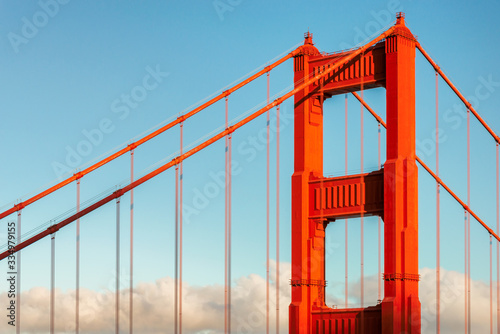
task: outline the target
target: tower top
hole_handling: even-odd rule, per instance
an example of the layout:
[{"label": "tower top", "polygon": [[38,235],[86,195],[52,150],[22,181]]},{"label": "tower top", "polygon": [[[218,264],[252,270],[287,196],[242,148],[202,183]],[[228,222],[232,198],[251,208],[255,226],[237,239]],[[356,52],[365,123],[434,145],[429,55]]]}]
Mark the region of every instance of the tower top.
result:
[{"label": "tower top", "polygon": [[405,13],[403,12],[398,12],[396,13],[396,17],[397,21],[396,24],[400,24],[405,25]]},{"label": "tower top", "polygon": [[313,45],[314,44],[312,40],[313,38],[313,34],[308,31],[308,32],[304,34],[304,45],[311,44],[309,45]]}]

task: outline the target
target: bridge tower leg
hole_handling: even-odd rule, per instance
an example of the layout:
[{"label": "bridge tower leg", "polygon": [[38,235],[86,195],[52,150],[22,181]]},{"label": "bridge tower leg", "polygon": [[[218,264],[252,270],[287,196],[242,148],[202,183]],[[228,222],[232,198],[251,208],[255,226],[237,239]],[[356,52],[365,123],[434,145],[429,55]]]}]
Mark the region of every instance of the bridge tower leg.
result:
[{"label": "bridge tower leg", "polygon": [[[322,98],[307,88],[295,95],[294,130],[295,134],[294,171],[292,178],[292,242],[292,270],[291,274],[292,294],[292,300],[289,309],[289,333],[309,333],[312,325],[312,305],[324,305],[325,274],[324,229],[323,221],[309,219],[309,182],[312,176],[323,177],[323,129]],[[310,74],[309,57],[320,52],[312,45],[312,36],[308,32],[300,54],[294,58],[295,84],[299,84]]]},{"label": "bridge tower leg", "polygon": [[386,71],[387,159],[384,165],[384,271],[384,285],[385,293],[382,305],[382,334],[420,333],[420,305],[418,293],[418,178],[415,157],[415,39],[404,25],[404,16],[398,15],[398,28],[395,33],[386,39]]}]

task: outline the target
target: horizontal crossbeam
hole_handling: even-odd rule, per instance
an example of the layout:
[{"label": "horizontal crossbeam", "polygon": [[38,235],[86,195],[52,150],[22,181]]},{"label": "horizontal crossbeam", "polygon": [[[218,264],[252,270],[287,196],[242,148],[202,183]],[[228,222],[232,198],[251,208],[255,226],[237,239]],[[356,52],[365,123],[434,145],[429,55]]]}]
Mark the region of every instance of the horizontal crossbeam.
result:
[{"label": "horizontal crossbeam", "polygon": [[383,216],[384,202],[384,181],[383,170],[370,173],[330,178],[313,179],[309,183],[309,192],[312,196],[309,205],[310,205],[310,219],[322,219],[331,220],[363,216],[376,215]]}]

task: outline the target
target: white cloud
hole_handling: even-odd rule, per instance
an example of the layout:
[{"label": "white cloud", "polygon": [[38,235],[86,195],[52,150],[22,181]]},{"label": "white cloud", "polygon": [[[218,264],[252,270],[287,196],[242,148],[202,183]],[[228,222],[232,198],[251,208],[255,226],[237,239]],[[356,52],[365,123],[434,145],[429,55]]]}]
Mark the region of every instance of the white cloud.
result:
[{"label": "white cloud", "polygon": [[[134,291],[134,327],[137,333],[164,333],[173,332],[174,322],[174,280],[168,276],[152,282],[138,283]],[[224,285],[194,286],[183,283],[183,333],[201,333],[206,334],[224,333]],[[266,296],[265,279],[260,276],[254,274],[236,279],[232,288],[232,333],[262,333],[265,329]],[[98,291],[80,289],[80,333],[114,333],[115,295],[113,291]],[[31,333],[49,333],[49,309],[50,291],[46,288],[38,287],[22,293],[22,330]],[[56,304],[56,333],[74,333],[75,319],[75,290],[65,291],[55,290]],[[287,333],[288,327],[288,306],[290,302],[290,264],[282,263],[280,267],[280,332]],[[275,263],[271,261],[270,310],[270,329],[275,330],[276,295],[275,282]],[[128,289],[123,289],[121,293],[120,328],[128,332],[129,298]],[[15,333],[14,329],[3,320],[0,324],[0,333]],[[2,305],[7,301],[6,293],[1,293],[0,298]]]},{"label": "white cloud", "polygon": [[[172,278],[166,277],[153,282],[139,283],[134,292],[134,326],[137,333],[164,333],[173,331],[174,312],[173,305],[174,282]],[[222,334],[224,327],[224,287],[220,285],[200,286],[192,286],[185,283],[183,287],[183,333]],[[235,280],[232,290],[232,333],[265,333],[265,278],[252,274]],[[114,333],[115,296],[113,291],[97,291],[81,289],[80,326],[82,333]],[[464,276],[460,273],[442,270],[441,281],[441,329],[443,334],[449,334],[463,331],[464,301]],[[47,333],[49,326],[49,307],[50,291],[45,288],[34,288],[22,293],[22,330],[31,333]],[[433,333],[435,329],[435,269],[421,268],[420,297],[422,305],[422,333]],[[489,331],[489,283],[474,281],[472,285],[472,333],[485,333]],[[61,333],[70,333],[74,328],[75,302],[75,291],[64,291],[56,290],[56,332]],[[280,279],[280,327],[282,333],[288,333],[288,306],[290,302],[290,263],[282,263]],[[128,330],[128,290],[121,291],[120,326],[123,330]],[[272,262],[270,296],[270,328],[274,333],[275,319],[275,287],[274,264]],[[376,295],[376,276],[365,277],[365,294]],[[359,283],[351,283],[352,300],[359,298]],[[5,333],[15,332],[3,320],[0,324],[0,332]],[[0,301],[7,301],[6,293],[1,293]],[[342,304],[341,297],[338,304]]]}]

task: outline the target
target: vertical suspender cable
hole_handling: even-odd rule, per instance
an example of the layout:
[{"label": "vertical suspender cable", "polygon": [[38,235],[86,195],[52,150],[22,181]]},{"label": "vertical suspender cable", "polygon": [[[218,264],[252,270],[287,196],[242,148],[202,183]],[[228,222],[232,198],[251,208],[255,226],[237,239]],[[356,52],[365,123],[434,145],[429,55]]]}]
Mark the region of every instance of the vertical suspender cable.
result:
[{"label": "vertical suspender cable", "polygon": [[464,318],[464,322],[465,326],[464,328],[464,332],[467,333],[468,324],[467,311],[467,282],[468,274],[467,276],[468,269],[467,254],[467,245],[468,247],[467,240],[467,210],[464,210],[464,265],[465,269],[464,278],[464,311],[465,309]]},{"label": "vertical suspender cable", "polygon": [[[381,283],[382,279],[381,272],[381,218],[382,217],[378,216],[378,274],[377,278],[378,288],[378,294],[377,303],[381,303]],[[379,121],[378,126],[378,168],[380,171],[381,167],[381,125]]]},{"label": "vertical suspender cable", "polygon": [[490,249],[490,334],[493,334],[493,281],[492,276],[493,278],[492,267],[492,236],[490,233],[489,237]]},{"label": "vertical suspender cable", "polygon": [[[227,173],[228,181],[227,185],[228,189],[228,200],[227,204],[228,210],[227,216],[228,214],[228,252],[227,256],[228,268],[228,276],[227,280],[228,284],[228,333],[231,333],[231,254],[232,245],[231,243],[232,227],[231,216],[232,216],[231,212],[232,200],[231,202],[232,192],[232,175],[231,171],[232,165],[232,135],[230,132],[228,135],[228,175]],[[227,99],[226,102],[226,124],[228,127],[228,110]]]},{"label": "vertical suspender cable", "polygon": [[232,242],[231,238],[232,234],[232,215],[231,211],[232,205],[232,177],[231,173],[232,163],[231,158],[232,160],[232,134],[229,134],[228,143],[229,152],[228,157],[229,157],[228,162],[229,177],[228,188],[228,249],[228,308],[228,329],[231,334],[231,271],[231,263],[232,251],[231,253],[232,246]]},{"label": "vertical suspender cable", "polygon": [[[16,303],[18,308],[16,318],[16,334],[20,334],[21,320],[21,251],[17,251],[17,277],[16,288],[17,292],[16,299]],[[21,209],[17,213],[17,244],[21,244]]]},{"label": "vertical suspender cable", "polygon": [[[361,244],[360,254],[361,258],[360,271],[361,307],[364,307],[364,216],[361,212],[360,222],[361,228],[360,232],[361,236],[360,244]],[[360,173],[363,174],[364,170],[364,132],[364,107],[362,103],[360,103],[360,169],[361,169]],[[364,94],[363,87],[363,67],[364,57],[362,53],[360,56],[360,72],[361,82],[361,98],[363,99]],[[363,323],[360,325],[363,326]]]},{"label": "vertical suspender cable", "polygon": [[[345,308],[349,307],[348,306],[348,221],[349,220],[345,219]],[[349,174],[348,173],[348,96],[349,95],[345,94],[345,175]]]},{"label": "vertical suspender cable", "polygon": [[[497,236],[500,232],[500,184],[499,161],[499,145],[497,142],[496,147],[496,214],[497,212],[496,221],[496,228]],[[496,242],[497,248],[497,254],[496,258],[497,262],[497,305],[497,334],[500,334],[500,245],[498,241]]]},{"label": "vertical suspender cable", "polygon": [[178,274],[179,245],[179,206],[178,195],[179,187],[178,183],[179,179],[179,167],[180,166],[176,165],[175,170],[175,242],[174,258],[175,256],[174,265],[174,272],[175,280],[174,278],[175,283],[174,290],[174,333],[178,334],[178,305],[179,301],[178,292],[179,292],[178,285]]},{"label": "vertical suspender cable", "polygon": [[[266,129],[267,136],[266,147],[266,160],[267,164],[266,169],[266,333],[269,334],[269,285],[270,277],[269,273],[270,251],[270,113],[269,109],[266,113],[267,118]],[[267,104],[269,104],[270,92],[270,76],[268,71],[267,73]]]},{"label": "vertical suspender cable", "polygon": [[280,233],[279,226],[280,228],[279,213],[279,199],[280,193],[279,188],[280,184],[279,180],[280,174],[280,164],[279,154],[280,148],[280,124],[279,113],[280,105],[277,105],[276,114],[276,123],[277,121],[276,130],[276,193],[276,334],[279,334],[279,304],[280,300],[279,295],[279,282],[280,274],[279,270],[280,264],[280,259],[279,255]]},{"label": "vertical suspender cable", "polygon": [[[227,257],[228,251],[228,190],[228,138],[226,135],[225,142],[225,238],[224,236],[225,244],[225,252],[224,256],[225,262],[224,290],[224,305],[225,303],[224,312],[224,319],[225,329],[224,333],[228,334],[228,296],[227,292],[228,283],[227,285],[228,269]],[[227,96],[225,100],[226,110],[226,120],[225,125],[227,129],[228,126],[228,118],[227,114],[228,104],[228,99]]]},{"label": "vertical suspender cable", "polygon": [[[468,275],[467,280],[467,295],[468,301],[467,300],[468,307],[467,305],[468,316],[467,314],[468,320],[468,333],[471,334],[471,302],[470,289],[471,285],[470,283],[471,277],[470,272],[471,274],[470,250],[471,246],[470,239],[470,214],[467,210],[467,255],[467,260],[468,264],[467,265],[468,269],[467,274]],[[470,110],[467,110],[467,204],[470,208]]]},{"label": "vertical suspender cable", "polygon": [[[182,334],[182,309],[183,293],[182,289],[183,283],[183,210],[182,212],[183,204],[183,161],[181,160],[179,164],[180,165],[179,186],[179,333]],[[183,153],[183,121],[180,124],[180,157]]]},{"label": "vertical suspender cable", "polygon": [[[225,141],[226,146],[225,147],[225,285],[225,333],[229,333],[229,297],[228,286],[229,268],[228,264],[229,256],[229,157],[228,136],[226,136]],[[225,104],[225,127],[228,128],[228,98],[226,95]]]},{"label": "vertical suspender cable", "polygon": [[51,235],[51,285],[50,306],[50,333],[53,334],[55,333],[54,328],[55,322],[54,324],[55,318],[55,284],[55,233]]},{"label": "vertical suspender cable", "polygon": [[[79,332],[79,317],[80,295],[80,220],[78,217],[76,224],[76,290],[75,305],[76,309],[75,316],[75,330],[76,334],[80,333]],[[79,212],[80,210],[80,179],[77,179],[76,207],[76,211]]]},{"label": "vertical suspender cable", "polygon": [[[440,332],[440,184],[436,180],[436,332],[439,334]],[[435,73],[436,89],[436,153],[436,174],[439,178],[439,105],[438,76],[438,72]]]},{"label": "vertical suspender cable", "polygon": [[115,334],[119,334],[119,319],[120,297],[120,196],[116,200],[116,280],[115,303]]},{"label": "vertical suspender cable", "polygon": [[[134,253],[133,249],[134,241],[134,189],[131,189],[130,194],[130,277],[129,300],[129,314],[130,318],[129,327],[129,333],[132,334],[133,332],[133,287],[133,272],[134,274],[133,265],[133,257]],[[134,152],[133,148],[130,152],[130,182],[132,183],[134,180]]]}]

